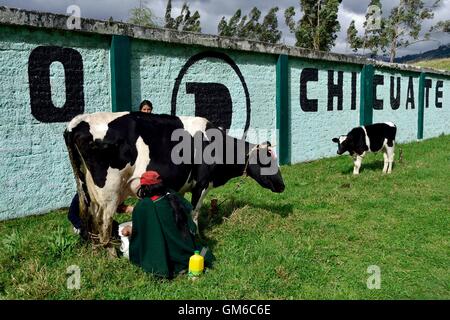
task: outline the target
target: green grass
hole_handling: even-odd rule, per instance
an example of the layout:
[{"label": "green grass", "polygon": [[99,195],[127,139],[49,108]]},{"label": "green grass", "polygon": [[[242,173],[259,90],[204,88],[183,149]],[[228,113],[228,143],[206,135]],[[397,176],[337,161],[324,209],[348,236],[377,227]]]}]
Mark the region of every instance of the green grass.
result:
[{"label": "green grass", "polygon": [[426,67],[431,68],[448,71],[450,71],[450,58],[444,58],[442,59],[436,59],[432,60],[415,62],[414,65],[422,67]]},{"label": "green grass", "polygon": [[[370,155],[364,160],[360,176],[352,176],[352,162],[348,156],[283,167],[282,169],[287,188],[283,194],[274,194],[260,187],[249,177],[236,193],[236,180],[219,189],[212,191],[205,203],[205,217],[212,197],[225,201],[219,209],[220,213],[209,222],[204,219],[205,237],[217,258],[216,265],[196,282],[180,277],[172,281],[157,280],[129,263],[126,259],[110,259],[104,250],[94,251],[87,245],[81,244],[73,234],[64,209],[41,216],[29,217],[0,223],[1,244],[0,259],[0,299],[436,299],[450,299],[450,293],[450,169],[450,135],[434,139],[400,146],[403,150],[403,162],[394,164],[393,175],[382,175],[382,154]],[[78,265],[81,270],[81,290],[68,290],[66,269],[72,265]],[[366,285],[369,265],[378,265],[381,269],[381,290],[369,290]]]}]

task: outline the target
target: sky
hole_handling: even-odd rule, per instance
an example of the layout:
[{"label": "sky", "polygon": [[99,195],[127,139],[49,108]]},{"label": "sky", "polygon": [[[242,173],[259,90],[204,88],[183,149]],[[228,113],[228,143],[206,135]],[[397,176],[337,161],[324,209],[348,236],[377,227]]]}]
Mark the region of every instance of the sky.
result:
[{"label": "sky", "polygon": [[[275,6],[279,7],[278,17],[280,30],[282,31],[282,42],[291,45],[295,45],[295,38],[284,23],[284,10],[293,5],[297,10],[296,20],[300,19],[299,0],[188,0],[192,12],[198,10],[201,16],[202,33],[217,34],[217,26],[220,20],[224,16],[229,19],[239,7],[244,13],[248,13],[255,6],[262,11],[263,17],[269,9]],[[131,9],[140,5],[140,0],[0,0],[0,5],[31,10],[66,14],[67,8],[74,4],[81,8],[81,17],[105,20],[112,16],[114,20],[126,22],[129,18]],[[336,43],[332,51],[339,53],[352,53],[346,42],[346,31],[351,21],[355,20],[357,28],[362,32],[362,26],[364,22],[367,8],[370,0],[343,0],[339,9],[338,17],[341,27]],[[434,41],[421,42],[399,51],[399,56],[424,52],[436,48],[440,45],[450,43],[450,34],[433,34]],[[450,0],[441,0],[440,7],[436,10],[434,19],[423,22],[423,32],[428,31],[430,27],[438,21],[450,19]],[[144,5],[150,8],[159,22],[163,24],[167,0],[143,0]],[[383,15],[388,14],[392,8],[398,4],[401,0],[381,0],[383,7]],[[177,17],[185,0],[172,0],[172,15]],[[436,0],[425,0],[426,5],[431,5]]]}]

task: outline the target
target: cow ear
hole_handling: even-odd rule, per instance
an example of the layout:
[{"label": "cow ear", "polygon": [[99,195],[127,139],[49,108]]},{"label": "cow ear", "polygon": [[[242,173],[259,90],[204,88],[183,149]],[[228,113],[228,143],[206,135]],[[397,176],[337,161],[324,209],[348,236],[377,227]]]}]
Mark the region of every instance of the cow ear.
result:
[{"label": "cow ear", "polygon": [[338,138],[334,138],[333,137],[332,142],[337,143],[339,143],[339,139]]}]

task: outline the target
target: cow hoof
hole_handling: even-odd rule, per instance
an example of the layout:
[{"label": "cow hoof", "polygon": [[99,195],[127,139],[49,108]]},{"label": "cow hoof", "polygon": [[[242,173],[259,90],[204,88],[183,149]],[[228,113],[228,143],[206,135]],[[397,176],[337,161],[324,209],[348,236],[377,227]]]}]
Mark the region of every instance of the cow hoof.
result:
[{"label": "cow hoof", "polygon": [[106,248],[106,249],[108,253],[108,257],[111,259],[119,258],[118,257],[117,252],[115,247],[114,246],[110,246]]}]

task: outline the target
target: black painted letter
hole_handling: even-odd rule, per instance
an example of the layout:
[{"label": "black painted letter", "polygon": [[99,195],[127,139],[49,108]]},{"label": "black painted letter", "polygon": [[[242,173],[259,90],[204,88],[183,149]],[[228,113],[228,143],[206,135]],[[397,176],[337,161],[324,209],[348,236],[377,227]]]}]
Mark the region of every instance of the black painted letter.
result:
[{"label": "black painted letter", "polygon": [[391,107],[394,111],[395,110],[399,109],[400,105],[401,89],[401,77],[397,77],[396,95],[394,95],[395,79],[395,77],[391,76],[390,79],[390,101]]},{"label": "black painted letter", "polygon": [[439,80],[438,82],[437,80],[436,87],[435,102],[436,108],[442,108],[442,102],[439,101],[439,99],[443,97],[443,91],[442,91],[438,89],[443,88],[443,81]]},{"label": "black painted letter", "polygon": [[356,99],[357,81],[357,74],[356,72],[352,72],[351,89],[351,110],[356,110]]},{"label": "black painted letter", "polygon": [[303,111],[308,112],[318,112],[318,99],[307,99],[307,83],[310,81],[318,81],[318,70],[311,68],[304,68],[301,74],[300,83],[300,105]]},{"label": "black painted letter", "polygon": [[384,85],[384,76],[382,75],[374,75],[373,84],[373,96],[374,100],[373,109],[378,110],[382,110],[383,108],[384,103],[383,99],[377,99],[377,86],[382,85]]},{"label": "black painted letter", "polygon": [[203,117],[207,119],[217,126],[227,129],[231,128],[232,118],[232,101],[230,93],[228,89],[225,85],[217,83],[186,83],[186,94],[195,94],[195,116],[199,117]]},{"label": "black painted letter", "polygon": [[334,97],[338,97],[338,103],[337,110],[343,110],[343,73],[342,71],[338,71],[338,82],[336,85],[334,82],[334,71],[332,70],[328,70],[328,103],[327,110],[329,111],[333,111],[333,101]]},{"label": "black painted letter", "polygon": [[428,108],[429,108],[429,93],[430,89],[432,86],[432,80],[430,79],[425,79],[424,87],[425,89],[425,102],[426,100],[425,107]]},{"label": "black painted letter", "polygon": [[[45,123],[64,122],[70,121],[74,116],[84,113],[83,64],[82,57],[79,52],[73,49],[53,46],[39,46],[32,51],[29,58],[28,73],[29,77],[31,112],[34,117],[38,120]],[[51,99],[50,66],[53,62],[59,62],[63,65],[65,74],[66,102],[62,108],[55,107]]]},{"label": "black painted letter", "polygon": [[413,77],[409,77],[408,89],[406,105],[406,109],[408,109],[408,106],[411,105],[411,109],[415,109],[414,91],[414,88]]},{"label": "black painted letter", "polygon": [[[224,62],[233,69],[239,79],[245,94],[246,116],[243,138],[245,138],[250,125],[251,115],[251,103],[249,91],[245,80],[238,66],[229,56],[224,53],[216,51],[204,51],[193,56],[187,61],[178,74],[172,91],[171,108],[171,115],[177,115],[177,99],[180,87],[184,77],[190,68],[195,64],[203,59],[212,58],[220,60]],[[216,122],[218,126],[223,126],[224,129],[228,129],[231,124],[231,118],[230,111],[227,105],[228,104],[227,100],[230,94],[227,88],[217,83],[193,83],[189,84],[187,81],[186,87],[189,93],[195,94],[196,106],[196,113],[202,114],[206,113],[211,114],[218,114],[209,110],[210,102],[205,101],[211,99],[210,95],[212,94],[221,96],[221,101],[217,112],[221,116],[216,116],[222,120]],[[205,92],[211,90],[207,98]],[[215,73],[216,77],[220,77],[220,74]],[[215,70],[208,70],[213,73]],[[223,111],[220,107],[224,107]]]}]

